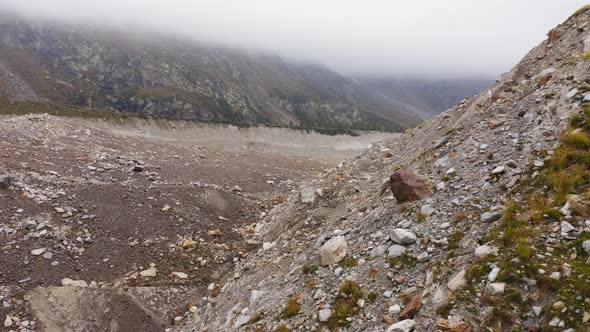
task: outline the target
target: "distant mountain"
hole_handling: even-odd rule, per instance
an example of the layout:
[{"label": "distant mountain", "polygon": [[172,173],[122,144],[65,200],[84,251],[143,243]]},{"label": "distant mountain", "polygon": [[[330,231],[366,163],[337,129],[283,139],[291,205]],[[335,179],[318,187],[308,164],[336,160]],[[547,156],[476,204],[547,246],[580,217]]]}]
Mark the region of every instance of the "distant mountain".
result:
[{"label": "distant mountain", "polygon": [[416,114],[425,119],[427,119],[444,111],[455,105],[463,99],[477,94],[494,83],[493,79],[478,78],[470,79],[429,80],[423,79],[404,79],[383,77],[377,78],[364,77],[358,79],[363,85],[390,98],[390,102],[397,103],[399,107],[410,109]]},{"label": "distant mountain", "polygon": [[37,99],[89,108],[106,109],[146,116],[205,121],[310,127],[363,129],[397,131],[416,125],[422,120],[409,109],[399,106],[388,98],[366,86],[321,66],[289,62],[279,57],[219,47],[211,47],[175,38],[114,31],[46,22],[40,23],[12,17],[2,17],[0,21],[0,93],[13,100]]}]

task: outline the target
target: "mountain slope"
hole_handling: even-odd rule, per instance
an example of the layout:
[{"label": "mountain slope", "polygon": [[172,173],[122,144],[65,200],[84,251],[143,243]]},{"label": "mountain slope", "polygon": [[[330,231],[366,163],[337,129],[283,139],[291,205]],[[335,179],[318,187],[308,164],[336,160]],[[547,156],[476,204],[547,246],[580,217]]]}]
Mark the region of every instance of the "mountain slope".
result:
[{"label": "mountain slope", "polygon": [[34,98],[85,107],[114,110],[148,116],[182,119],[269,125],[390,130],[400,130],[421,122],[418,117],[399,108],[369,89],[365,89],[354,81],[322,67],[287,62],[278,57],[251,53],[225,48],[204,46],[174,38],[128,32],[123,37],[120,32],[51,23],[32,23],[21,19],[5,16],[0,21],[0,71],[4,74],[0,78],[4,94],[14,100]]},{"label": "mountain slope", "polygon": [[488,79],[459,79],[437,80],[401,79],[383,77],[383,78],[365,77],[358,80],[365,85],[389,98],[393,101],[413,106],[415,114],[427,119],[439,114],[458,103],[465,98],[473,96],[484,90],[492,84],[494,80]]},{"label": "mountain slope", "polygon": [[[210,287],[211,292],[182,317],[185,321],[178,331],[218,331],[241,330],[278,331],[497,331],[586,331],[590,317],[590,221],[590,165],[588,157],[590,149],[590,28],[590,7],[586,7],[549,33],[549,37],[487,91],[454,107],[399,138],[378,143],[364,155],[348,162],[305,184],[283,204],[273,209],[256,227],[264,246],[237,265],[232,273]],[[390,192],[390,175],[401,168],[426,179],[437,189],[420,199],[400,204]]]}]

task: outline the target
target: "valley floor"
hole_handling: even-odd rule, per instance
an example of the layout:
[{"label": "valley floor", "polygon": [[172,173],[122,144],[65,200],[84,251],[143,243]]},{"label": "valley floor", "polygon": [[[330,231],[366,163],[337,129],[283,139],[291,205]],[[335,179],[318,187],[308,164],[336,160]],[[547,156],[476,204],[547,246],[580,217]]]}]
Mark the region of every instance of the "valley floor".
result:
[{"label": "valley floor", "polygon": [[[300,148],[269,141],[267,136],[222,135],[220,139],[203,140],[202,131],[184,129],[182,138],[172,131],[143,124],[141,129],[45,115],[0,117],[0,299],[3,303],[0,314],[4,322],[0,329],[34,330],[42,325],[48,330],[92,331],[116,329],[125,330],[157,331],[172,323],[177,313],[183,312],[208,286],[261,245],[255,238],[257,220],[297,188],[296,182],[315,177],[326,169],[336,166],[341,156],[358,154],[373,138],[336,138],[321,135],[306,141],[303,134],[296,141],[316,156],[306,156]],[[90,286],[81,288],[60,287],[71,283]],[[319,148],[309,150],[315,140]]]}]

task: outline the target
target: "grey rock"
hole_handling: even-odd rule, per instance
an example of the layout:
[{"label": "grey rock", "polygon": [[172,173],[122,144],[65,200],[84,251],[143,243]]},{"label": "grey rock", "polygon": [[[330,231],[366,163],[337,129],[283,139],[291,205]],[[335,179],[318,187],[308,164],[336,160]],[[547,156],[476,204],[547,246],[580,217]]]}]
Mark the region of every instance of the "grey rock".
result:
[{"label": "grey rock", "polygon": [[370,252],[370,256],[371,258],[380,257],[384,255],[387,250],[387,246],[383,245],[379,245],[371,250]]},{"label": "grey rock", "polygon": [[404,246],[396,244],[393,245],[388,248],[388,257],[398,257],[405,253],[406,250]]},{"label": "grey rock", "polygon": [[583,240],[582,246],[585,251],[590,254],[590,240],[585,240],[584,242]]},{"label": "grey rock", "polygon": [[390,236],[392,240],[396,243],[406,245],[414,243],[417,241],[417,236],[412,233],[408,231],[403,229],[397,228],[398,229],[394,229]]},{"label": "grey rock", "polygon": [[420,213],[425,216],[430,216],[435,213],[435,209],[430,205],[423,205],[421,208],[421,209]]},{"label": "grey rock", "polygon": [[480,218],[482,222],[489,223],[494,222],[500,219],[502,215],[500,212],[486,212],[482,214],[481,214]]},{"label": "grey rock", "polygon": [[566,233],[568,233],[574,231],[576,228],[571,225],[571,224],[566,221],[562,221],[560,224],[560,226],[561,232]]}]

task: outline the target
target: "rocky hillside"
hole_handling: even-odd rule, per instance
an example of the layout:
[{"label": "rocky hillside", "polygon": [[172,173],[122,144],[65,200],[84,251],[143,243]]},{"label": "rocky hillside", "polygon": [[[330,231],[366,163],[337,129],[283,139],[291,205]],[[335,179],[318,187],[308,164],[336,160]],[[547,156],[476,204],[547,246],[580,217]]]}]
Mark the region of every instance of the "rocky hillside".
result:
[{"label": "rocky hillside", "polygon": [[179,331],[390,331],[588,331],[590,316],[590,37],[590,7],[585,7],[549,33],[548,38],[485,92],[467,100],[400,137],[376,144],[363,156],[341,163],[338,167],[305,184],[280,205],[271,210],[255,227],[263,246],[236,265],[235,269],[219,282],[209,284],[209,295],[191,304],[189,311],[175,320]]},{"label": "rocky hillside", "polygon": [[304,127],[368,129],[396,131],[415,125],[421,121],[411,110],[399,107],[380,94],[363,87],[353,80],[319,66],[288,62],[278,57],[219,47],[210,47],[166,36],[139,34],[45,22],[33,22],[5,15],[0,20],[0,92],[13,101],[34,99],[91,108],[108,109],[144,116],[191,120]]}]

